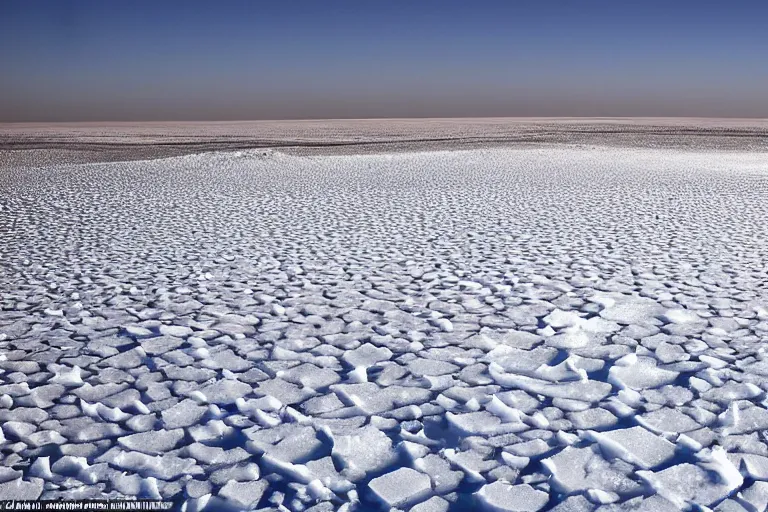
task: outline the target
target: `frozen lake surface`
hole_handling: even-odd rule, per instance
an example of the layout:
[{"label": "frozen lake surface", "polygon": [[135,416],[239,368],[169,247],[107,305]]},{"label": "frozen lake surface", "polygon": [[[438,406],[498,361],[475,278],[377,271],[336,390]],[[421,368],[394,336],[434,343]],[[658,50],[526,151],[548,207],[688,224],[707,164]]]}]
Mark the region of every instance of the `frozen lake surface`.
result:
[{"label": "frozen lake surface", "polygon": [[98,499],[132,497],[175,499],[189,511],[227,509],[331,510],[672,511],[697,506],[722,511],[765,510],[768,503],[768,409],[768,152],[564,146],[301,157],[272,150],[208,153],[154,160],[68,165],[6,166],[0,170],[0,499]]}]

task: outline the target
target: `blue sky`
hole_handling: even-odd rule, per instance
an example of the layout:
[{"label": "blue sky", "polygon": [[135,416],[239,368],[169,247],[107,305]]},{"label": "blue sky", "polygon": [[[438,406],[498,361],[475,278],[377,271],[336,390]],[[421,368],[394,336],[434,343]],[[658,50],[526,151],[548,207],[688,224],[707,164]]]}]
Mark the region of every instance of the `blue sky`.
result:
[{"label": "blue sky", "polygon": [[727,1],[505,1],[401,0],[168,1],[1,0],[0,11],[0,121],[230,120],[235,119],[497,116],[669,116],[768,117],[768,2]]}]

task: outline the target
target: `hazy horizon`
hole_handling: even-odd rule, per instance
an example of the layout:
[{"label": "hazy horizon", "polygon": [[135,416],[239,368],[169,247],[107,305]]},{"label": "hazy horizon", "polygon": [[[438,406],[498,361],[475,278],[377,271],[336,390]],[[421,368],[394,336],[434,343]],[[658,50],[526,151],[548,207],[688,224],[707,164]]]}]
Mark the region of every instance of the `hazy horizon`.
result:
[{"label": "hazy horizon", "polygon": [[768,6],[746,1],[715,5],[682,1],[671,5],[656,1],[635,5],[619,5],[601,0],[576,5],[561,1],[527,4],[498,1],[470,3],[447,1],[353,3],[349,1],[271,3],[231,0],[215,4],[197,1],[153,3],[144,0],[125,4],[90,1],[8,0],[0,4],[0,90],[0,122],[137,122],[494,117],[615,118],[638,117],[768,118],[768,40],[763,33]]}]

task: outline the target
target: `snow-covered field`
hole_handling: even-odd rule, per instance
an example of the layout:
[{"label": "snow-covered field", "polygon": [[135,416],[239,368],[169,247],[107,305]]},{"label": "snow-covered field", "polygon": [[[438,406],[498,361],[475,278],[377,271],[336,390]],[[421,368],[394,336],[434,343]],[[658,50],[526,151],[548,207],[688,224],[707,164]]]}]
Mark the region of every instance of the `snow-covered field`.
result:
[{"label": "snow-covered field", "polygon": [[768,220],[768,153],[562,147],[307,157],[266,150],[191,155],[161,160],[44,167],[11,167],[0,171],[0,499],[162,498],[175,500],[189,511],[208,509],[368,510],[639,511],[676,511],[693,505],[723,511],[763,511],[768,503]]}]

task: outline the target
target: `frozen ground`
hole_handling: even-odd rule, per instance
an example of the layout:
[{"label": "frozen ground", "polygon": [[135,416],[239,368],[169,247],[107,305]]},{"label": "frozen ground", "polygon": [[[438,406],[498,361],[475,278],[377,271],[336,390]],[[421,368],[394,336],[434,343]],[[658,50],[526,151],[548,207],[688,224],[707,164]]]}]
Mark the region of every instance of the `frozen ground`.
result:
[{"label": "frozen ground", "polygon": [[722,511],[764,511],[768,502],[768,356],[768,153],[562,147],[348,156],[297,156],[270,150],[181,156],[163,160],[48,166],[7,166],[0,170],[0,498],[111,498],[134,496],[175,499],[190,511],[204,509],[356,510],[637,511],[672,511],[694,506]]},{"label": "frozen ground", "polygon": [[619,118],[588,119],[569,118],[463,118],[459,119],[407,119],[339,120],[155,123],[0,124],[0,168],[31,165],[135,160],[175,156],[220,150],[230,151],[268,147],[298,155],[324,155],[407,152],[430,150],[482,149],[515,146],[539,146],[543,144],[576,144],[615,147],[660,148],[731,151],[768,151],[768,120],[754,119]]}]

